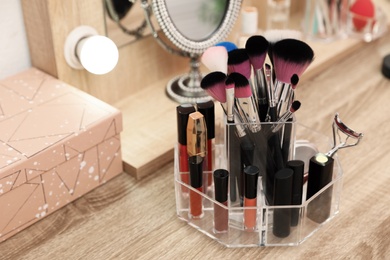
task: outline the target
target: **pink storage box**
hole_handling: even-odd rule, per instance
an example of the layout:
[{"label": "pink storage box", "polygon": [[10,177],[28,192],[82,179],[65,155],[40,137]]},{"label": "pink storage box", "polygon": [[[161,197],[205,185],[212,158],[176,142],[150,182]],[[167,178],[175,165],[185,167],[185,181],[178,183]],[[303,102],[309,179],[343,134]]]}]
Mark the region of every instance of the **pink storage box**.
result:
[{"label": "pink storage box", "polygon": [[120,135],[122,128],[122,119],[120,111],[107,104],[36,69],[32,68],[19,74],[0,81],[0,241],[4,240],[109,180],[123,171],[121,154]]}]

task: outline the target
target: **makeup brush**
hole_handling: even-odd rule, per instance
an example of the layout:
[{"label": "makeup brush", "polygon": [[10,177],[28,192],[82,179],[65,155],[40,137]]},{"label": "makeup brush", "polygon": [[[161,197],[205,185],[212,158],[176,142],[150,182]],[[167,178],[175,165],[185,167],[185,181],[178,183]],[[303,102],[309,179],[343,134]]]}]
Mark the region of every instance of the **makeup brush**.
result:
[{"label": "makeup brush", "polygon": [[284,39],[275,43],[273,47],[273,56],[274,70],[276,78],[275,87],[275,96],[278,101],[278,116],[286,111],[287,108],[285,103],[289,96],[291,85],[291,78],[295,73],[299,78],[307,68],[312,62],[314,58],[314,53],[311,47],[306,43],[302,41],[295,39]]},{"label": "makeup brush", "polygon": [[296,111],[300,108],[301,104],[301,102],[297,100],[295,100],[291,105],[289,110],[284,113],[278,120],[277,123],[273,129],[273,132],[277,132],[283,125],[283,123],[287,122]]},{"label": "makeup brush", "polygon": [[252,92],[248,79],[244,75],[234,72],[229,75],[235,82],[235,96],[239,109],[242,111],[245,118],[249,124],[249,128],[250,128],[252,132],[259,132],[261,129],[260,121],[258,116],[257,109],[254,103]]},{"label": "makeup brush", "polygon": [[228,122],[234,122],[233,110],[234,110],[235,93],[234,89],[235,87],[234,74],[232,77],[231,74],[229,74],[226,79],[225,84],[226,93],[227,107],[227,118]]},{"label": "makeup brush", "polygon": [[286,99],[287,103],[287,105],[289,108],[294,100],[294,93],[299,81],[299,78],[297,74],[293,74],[290,81],[291,83],[291,88],[289,89],[290,93],[288,93],[288,95]]},{"label": "makeup brush", "polygon": [[207,75],[203,77],[200,84],[201,88],[205,90],[212,98],[220,102],[226,113],[226,97],[225,86],[226,74],[222,72],[218,71],[213,72],[207,74]]},{"label": "makeup brush", "polygon": [[236,49],[229,52],[228,53],[228,73],[230,74],[234,72],[238,73],[244,76],[248,81],[253,96],[254,96],[253,100],[255,103],[256,108],[257,106],[257,92],[254,87],[250,80],[252,70],[251,65],[248,54],[247,53],[245,49],[241,48],[240,49]]},{"label": "makeup brush", "polygon": [[[292,122],[293,120],[292,115],[299,109],[301,105],[300,101],[297,100],[292,103],[290,108],[289,111],[285,112],[278,122],[283,122],[284,127],[281,152],[282,150],[282,155],[285,165],[289,159],[289,155],[290,147],[292,140]],[[276,126],[281,126],[281,124],[280,124]]]},{"label": "makeup brush", "polygon": [[250,62],[249,57],[245,49],[241,48],[237,49],[235,49],[228,52],[228,74],[232,73],[234,72],[239,73],[247,78],[248,80],[251,76],[251,64]]},{"label": "makeup brush", "polygon": [[228,53],[225,47],[221,46],[211,46],[205,50],[200,59],[203,65],[212,72],[215,71],[220,71],[226,74],[227,74]]},{"label": "makeup brush", "polygon": [[273,80],[273,75],[272,68],[270,64],[266,63],[264,67],[265,76],[267,85],[267,97],[269,106],[268,113],[268,117],[271,122],[276,122],[277,118],[277,101],[275,97],[275,92]]},{"label": "makeup brush", "polygon": [[260,121],[264,122],[266,118],[268,109],[267,94],[267,86],[266,82],[263,68],[264,64],[267,54],[269,44],[267,40],[263,36],[259,35],[255,35],[248,38],[245,45],[245,49],[247,53],[254,72],[254,77],[255,81],[254,88],[254,92],[258,92],[254,95],[257,97],[257,102]]},{"label": "makeup brush", "polygon": [[273,54],[274,68],[276,76],[278,80],[285,83],[290,82],[292,76],[296,74],[299,78],[307,68],[312,62],[314,58],[314,53],[311,47],[306,43],[302,41],[295,39],[283,39],[283,40],[276,42],[273,47]]},{"label": "makeup brush", "polygon": [[273,57],[272,53],[273,45],[277,42],[284,39],[296,39],[301,40],[302,38],[302,32],[296,30],[284,29],[273,29],[269,30],[266,30],[263,35],[269,43],[268,53],[271,63],[273,63]]},{"label": "makeup brush", "polygon": [[221,46],[226,47],[224,48],[228,51],[226,52],[229,52],[233,50],[238,48],[235,44],[229,41],[222,41],[224,42],[220,42],[215,45],[216,46]]}]

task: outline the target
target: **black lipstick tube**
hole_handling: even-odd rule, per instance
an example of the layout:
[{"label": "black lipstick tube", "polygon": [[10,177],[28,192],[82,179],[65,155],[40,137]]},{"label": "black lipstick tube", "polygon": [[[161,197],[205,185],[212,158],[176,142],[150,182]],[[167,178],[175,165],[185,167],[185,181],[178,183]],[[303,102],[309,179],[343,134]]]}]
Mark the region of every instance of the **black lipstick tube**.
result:
[{"label": "black lipstick tube", "polygon": [[[274,191],[274,206],[284,206],[291,205],[292,197],[293,171],[293,169],[285,168],[280,170],[275,174]],[[275,208],[273,215],[273,234],[277,237],[283,238],[289,236],[290,232],[291,224],[291,208]]]}]

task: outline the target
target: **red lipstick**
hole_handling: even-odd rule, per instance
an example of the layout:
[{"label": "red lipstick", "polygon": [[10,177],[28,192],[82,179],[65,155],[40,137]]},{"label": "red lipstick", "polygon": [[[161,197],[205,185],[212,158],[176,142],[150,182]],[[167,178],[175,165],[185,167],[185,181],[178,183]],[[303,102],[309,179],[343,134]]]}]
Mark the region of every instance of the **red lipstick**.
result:
[{"label": "red lipstick", "polygon": [[[187,173],[189,171],[188,164],[187,141],[187,128],[188,118],[189,114],[195,112],[195,107],[190,104],[184,104],[177,106],[176,110],[177,114],[177,126],[179,158],[179,169],[180,173],[185,173],[180,175],[182,180],[185,184],[189,184],[189,177]],[[182,184],[182,192],[188,192],[188,189]]]}]

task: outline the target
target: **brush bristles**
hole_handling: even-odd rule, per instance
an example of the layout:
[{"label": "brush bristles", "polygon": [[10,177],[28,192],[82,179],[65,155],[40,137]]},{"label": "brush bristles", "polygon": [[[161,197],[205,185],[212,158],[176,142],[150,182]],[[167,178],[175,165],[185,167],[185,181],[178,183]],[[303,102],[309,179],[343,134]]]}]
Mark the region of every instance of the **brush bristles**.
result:
[{"label": "brush bristles", "polygon": [[267,55],[269,44],[269,42],[262,36],[258,35],[254,35],[249,38],[246,42],[245,49],[249,57],[251,63],[254,69],[257,70],[261,69],[263,66]]},{"label": "brush bristles", "polygon": [[237,49],[230,51],[228,54],[228,72],[231,73],[235,72],[243,75],[247,78],[250,78],[251,74],[251,66],[248,54],[247,54],[245,49]]},{"label": "brush bristles", "polygon": [[301,102],[297,100],[295,101],[291,104],[290,111],[293,113],[297,111],[300,107],[301,106]]},{"label": "brush bristles", "polygon": [[[225,82],[225,87],[226,89],[230,88],[234,88],[235,87],[234,74],[236,73],[232,73],[232,74],[228,75]],[[233,74],[233,76],[231,75]]]},{"label": "brush bristles", "polygon": [[275,43],[273,49],[273,55],[285,60],[297,63],[303,63],[310,62],[312,61],[314,57],[314,53],[311,47],[306,43],[302,41],[294,39],[285,39]]},{"label": "brush bristles", "polygon": [[236,49],[228,52],[228,65],[233,65],[240,64],[249,60],[249,57],[245,49],[239,48],[241,49]]},{"label": "brush bristles", "polygon": [[206,75],[201,81],[201,88],[205,90],[208,94],[216,100],[222,103],[226,103],[226,95],[225,86],[226,74],[218,71],[214,72],[212,72]]},{"label": "brush bristles", "polygon": [[296,30],[284,29],[270,29],[272,30],[267,30],[264,32],[264,36],[270,44],[271,45],[272,45],[277,42],[284,39],[298,39],[298,40],[302,39],[302,32]]},{"label": "brush bristles", "polygon": [[295,89],[299,81],[299,76],[297,74],[293,74],[290,81],[291,83],[292,90],[293,89]]},{"label": "brush bristles", "polygon": [[211,71],[220,71],[226,74],[227,72],[228,51],[222,46],[211,46],[202,54],[201,59],[202,64],[203,64]]},{"label": "brush bristles", "polygon": [[310,65],[314,58],[314,53],[312,49],[309,45],[302,41],[294,39],[285,39],[275,43],[273,47],[273,60],[275,73],[278,80],[286,83],[290,82],[292,75],[296,74],[299,78],[309,65]]},{"label": "brush bristles", "polygon": [[234,82],[235,88],[235,93],[234,93],[236,98],[246,98],[252,96],[252,93],[249,81],[245,76],[239,73],[232,73],[228,76],[227,81],[231,83]]}]

